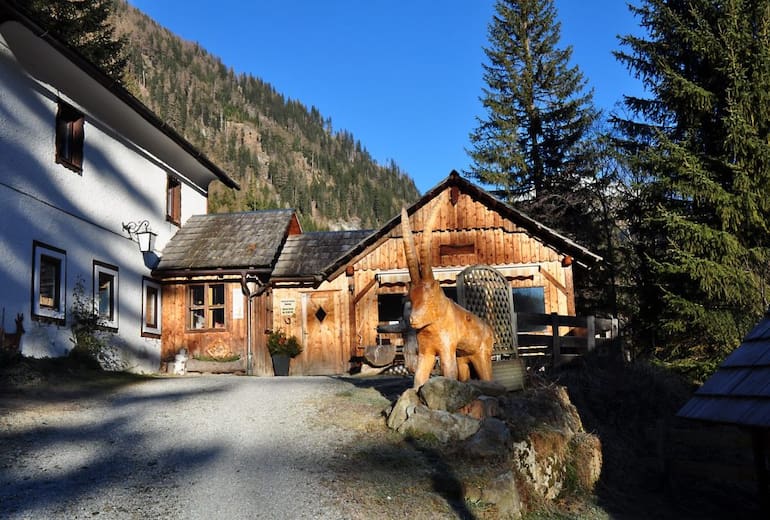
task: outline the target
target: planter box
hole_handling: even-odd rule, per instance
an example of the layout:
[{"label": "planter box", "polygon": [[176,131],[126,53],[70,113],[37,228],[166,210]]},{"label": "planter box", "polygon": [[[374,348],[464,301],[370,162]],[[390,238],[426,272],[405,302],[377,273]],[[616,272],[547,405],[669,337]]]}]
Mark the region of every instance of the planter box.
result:
[{"label": "planter box", "polygon": [[288,376],[289,372],[290,361],[291,357],[284,355],[275,355],[271,356],[274,370],[274,376]]},{"label": "planter box", "polygon": [[191,358],[186,361],[186,371],[189,372],[212,373],[246,373],[246,361],[244,358],[234,361],[223,362],[215,361],[204,361]]}]

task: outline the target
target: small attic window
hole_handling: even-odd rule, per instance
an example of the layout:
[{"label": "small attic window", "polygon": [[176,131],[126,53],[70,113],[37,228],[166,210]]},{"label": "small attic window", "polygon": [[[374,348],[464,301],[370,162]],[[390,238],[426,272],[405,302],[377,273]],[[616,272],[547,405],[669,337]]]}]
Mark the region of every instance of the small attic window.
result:
[{"label": "small attic window", "polygon": [[84,115],[68,104],[60,100],[58,104],[58,109],[56,119],[56,162],[78,173],[82,173],[84,140]]},{"label": "small attic window", "polygon": [[167,213],[166,217],[167,221],[179,226],[181,222],[181,182],[176,178],[170,175],[167,178]]}]

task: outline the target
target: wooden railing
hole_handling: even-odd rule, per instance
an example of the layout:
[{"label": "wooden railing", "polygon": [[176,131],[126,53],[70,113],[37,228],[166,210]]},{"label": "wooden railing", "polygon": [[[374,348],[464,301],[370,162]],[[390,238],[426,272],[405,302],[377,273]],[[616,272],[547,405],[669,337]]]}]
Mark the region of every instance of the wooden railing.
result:
[{"label": "wooden railing", "polygon": [[618,320],[614,318],[608,319],[591,316],[569,316],[552,314],[514,313],[517,325],[517,350],[528,366],[557,366],[599,348],[610,355],[621,355],[618,328]]}]

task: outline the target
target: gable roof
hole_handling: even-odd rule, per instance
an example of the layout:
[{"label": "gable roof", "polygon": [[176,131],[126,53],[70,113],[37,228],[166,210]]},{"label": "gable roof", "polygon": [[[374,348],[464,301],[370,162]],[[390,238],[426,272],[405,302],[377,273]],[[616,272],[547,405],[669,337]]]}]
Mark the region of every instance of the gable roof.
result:
[{"label": "gable roof", "polygon": [[305,233],[288,237],[277,262],[271,278],[276,280],[318,276],[324,269],[346,254],[356,245],[374,232],[370,230],[349,230],[347,231],[319,232]]},{"label": "gable roof", "polygon": [[268,273],[272,270],[292,224],[297,224],[294,211],[290,209],[279,209],[237,213],[196,215],[190,218],[171,239],[164,249],[159,264],[152,274],[160,276],[168,276],[185,271],[200,271],[209,270],[234,271],[248,270]]},{"label": "gable roof", "polygon": [[5,40],[18,63],[22,65],[28,74],[42,82],[54,86],[58,92],[68,97],[80,107],[90,113],[131,141],[157,157],[205,190],[213,179],[217,179],[230,188],[240,189],[240,185],[121,85],[72,48],[41,27],[15,2],[0,0],[0,38]]},{"label": "gable roof", "polygon": [[694,395],[676,414],[680,417],[704,421],[756,427],[770,427],[770,313],[766,315],[745,338],[740,346],[727,357],[712,376],[696,391]]},{"label": "gable roof", "polygon": [[[603,260],[601,256],[597,255],[589,250],[500,200],[462,177],[454,169],[449,176],[423,195],[420,199],[407,209],[407,213],[411,215],[429,203],[447,188],[455,187],[504,217],[510,220],[532,235],[541,239],[545,244],[562,253],[570,255],[580,264],[587,267]],[[336,277],[346,265],[359,255],[385,237],[401,223],[401,215],[398,214],[381,228],[361,241],[345,255],[329,266],[322,273],[324,277],[330,279]]]}]

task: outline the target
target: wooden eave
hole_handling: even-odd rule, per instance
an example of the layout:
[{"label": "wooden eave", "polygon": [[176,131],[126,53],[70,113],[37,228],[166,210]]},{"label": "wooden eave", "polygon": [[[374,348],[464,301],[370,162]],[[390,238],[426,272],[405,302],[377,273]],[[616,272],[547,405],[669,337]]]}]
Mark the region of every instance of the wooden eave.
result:
[{"label": "wooden eave", "polygon": [[[202,167],[210,175],[209,183],[214,177],[230,188],[240,190],[240,185],[121,85],[88,60],[81,54],[56,38],[33,20],[22,6],[8,0],[0,0],[0,26],[16,22],[29,32],[25,33],[11,27],[7,28],[19,41],[18,52],[27,58],[24,65],[28,72],[42,81],[56,86],[76,101],[82,96],[84,85],[83,79],[88,78],[103,88],[112,97],[121,102],[112,106],[113,116],[101,118],[128,138],[162,159],[167,159],[171,154],[172,146],[181,149],[191,160],[180,158],[172,162],[173,167],[186,175],[193,169]],[[46,64],[41,56],[46,52],[37,40],[41,40],[85,75],[81,79],[70,67],[68,73],[57,74],[56,70],[65,66],[52,56]],[[105,103],[107,97],[94,91],[82,101],[84,106]],[[196,180],[202,188],[207,189],[207,184],[201,176],[197,175]],[[30,63],[37,67],[36,72],[29,71]]]}]

